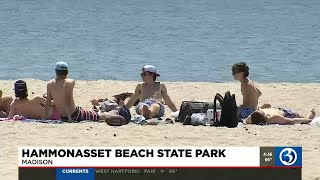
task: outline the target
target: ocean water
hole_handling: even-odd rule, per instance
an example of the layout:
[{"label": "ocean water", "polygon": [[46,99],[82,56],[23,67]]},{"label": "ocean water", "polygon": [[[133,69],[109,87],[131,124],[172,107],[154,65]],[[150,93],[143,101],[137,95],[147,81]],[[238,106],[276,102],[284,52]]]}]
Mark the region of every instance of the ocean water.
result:
[{"label": "ocean water", "polygon": [[140,80],[140,70],[144,64],[151,64],[156,65],[163,81],[195,81],[224,82],[233,81],[231,74],[231,65],[238,61],[245,61],[249,65],[251,78],[259,82],[320,82],[320,0],[157,0],[52,0],[48,1],[38,0],[0,0],[0,79],[36,78],[47,80],[55,77],[54,67],[56,61],[67,61],[70,66],[70,77],[89,80],[100,79],[129,80]]}]

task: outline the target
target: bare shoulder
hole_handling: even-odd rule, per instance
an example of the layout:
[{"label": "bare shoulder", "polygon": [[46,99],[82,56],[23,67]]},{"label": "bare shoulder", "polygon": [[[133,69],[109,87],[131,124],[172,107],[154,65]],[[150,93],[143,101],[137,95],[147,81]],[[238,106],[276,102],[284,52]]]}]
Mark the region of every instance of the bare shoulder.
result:
[{"label": "bare shoulder", "polygon": [[53,80],[48,81],[47,86],[48,88],[54,86],[55,82],[56,83],[55,79],[51,79]]},{"label": "bare shoulder", "polygon": [[75,80],[73,79],[66,79],[65,82],[65,84],[71,84],[69,85],[75,84]]},{"label": "bare shoulder", "polygon": [[255,83],[251,80],[249,78],[249,82],[248,80],[247,86],[254,87],[255,87]]},{"label": "bare shoulder", "polygon": [[137,90],[138,88],[140,91],[145,83],[138,83],[136,87]]}]

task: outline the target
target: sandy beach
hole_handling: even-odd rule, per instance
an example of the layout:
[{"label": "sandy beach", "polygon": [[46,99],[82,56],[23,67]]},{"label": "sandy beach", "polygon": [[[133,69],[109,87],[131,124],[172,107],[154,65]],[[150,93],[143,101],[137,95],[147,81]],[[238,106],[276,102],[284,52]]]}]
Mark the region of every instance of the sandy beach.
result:
[{"label": "sandy beach", "polygon": [[[205,127],[184,126],[179,123],[172,125],[143,126],[132,124],[120,127],[111,127],[104,123],[100,123],[56,124],[27,123],[17,122],[0,122],[1,147],[0,148],[0,175],[1,179],[10,180],[18,179],[18,147],[23,146],[103,146],[107,147],[120,146],[223,146],[278,146],[294,145],[303,147],[303,179],[320,180],[320,127],[306,125],[284,126],[264,126],[244,125],[234,129]],[[284,83],[274,84],[257,84],[257,86],[263,93],[259,104],[270,103],[274,106],[281,107],[290,107],[302,114],[306,114],[313,108],[320,113],[320,84],[297,84]],[[169,95],[178,108],[183,100],[209,101],[213,101],[215,93],[224,93],[227,89],[236,94],[238,104],[241,104],[240,87],[239,83],[176,82],[175,82],[166,83]],[[94,98],[105,98],[123,92],[133,92],[137,82],[127,81],[109,81],[100,80],[96,81],[77,81],[74,93],[76,104],[85,108],[91,108],[90,100]],[[40,95],[46,93],[46,82],[39,80],[29,79],[25,79],[29,90],[29,96]],[[14,80],[1,80],[0,83],[4,95],[13,95],[13,86]],[[171,113],[167,107],[165,116],[169,117]],[[134,107],[130,110],[134,114]]]}]

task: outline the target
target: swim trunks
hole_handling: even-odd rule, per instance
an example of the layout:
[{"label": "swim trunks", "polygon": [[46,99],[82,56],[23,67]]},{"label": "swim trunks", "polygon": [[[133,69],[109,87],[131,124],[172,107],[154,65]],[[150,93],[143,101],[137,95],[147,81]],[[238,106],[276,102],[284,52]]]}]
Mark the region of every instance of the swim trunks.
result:
[{"label": "swim trunks", "polygon": [[139,103],[136,107],[136,113],[140,115],[141,115],[139,111],[140,108],[144,105],[151,106],[151,105],[156,103],[160,105],[160,109],[158,113],[155,117],[159,117],[163,116],[165,111],[164,106],[164,105],[157,101],[151,99],[147,99]]},{"label": "swim trunks", "polygon": [[288,108],[277,108],[280,110],[284,112],[284,117],[291,118],[295,118],[299,117],[299,114],[292,110]]},{"label": "swim trunks", "polygon": [[240,118],[243,119],[245,119],[256,110],[252,108],[243,107],[239,107],[240,114]]},{"label": "swim trunks", "polygon": [[[99,117],[98,113],[92,110],[85,110],[80,107],[77,106],[75,111],[72,113],[71,118],[74,121],[78,122],[86,120],[93,121],[99,121]],[[68,117],[62,117],[61,115],[61,119],[64,120],[68,120]]]},{"label": "swim trunks", "polygon": [[50,119],[51,120],[60,120],[61,118],[60,114],[55,108]]}]

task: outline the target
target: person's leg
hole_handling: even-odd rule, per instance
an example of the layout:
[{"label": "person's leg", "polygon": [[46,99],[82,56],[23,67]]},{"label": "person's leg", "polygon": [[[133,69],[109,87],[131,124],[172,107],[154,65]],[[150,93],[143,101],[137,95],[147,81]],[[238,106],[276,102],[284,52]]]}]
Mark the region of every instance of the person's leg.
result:
[{"label": "person's leg", "polygon": [[153,118],[151,116],[151,112],[148,105],[142,105],[139,109],[141,115],[143,116],[147,119]]},{"label": "person's leg", "polygon": [[157,117],[159,116],[160,109],[160,107],[161,109],[160,104],[156,103],[153,103],[153,105],[152,103],[150,107],[149,105],[150,114],[150,118]]},{"label": "person's leg", "polygon": [[128,99],[127,97],[124,101],[124,104],[127,104],[129,102],[130,98],[129,96]]},{"label": "person's leg", "polygon": [[313,118],[314,120],[316,113],[313,108],[308,114],[306,117],[298,118],[292,118],[292,123],[295,124],[306,124],[311,122]]}]

